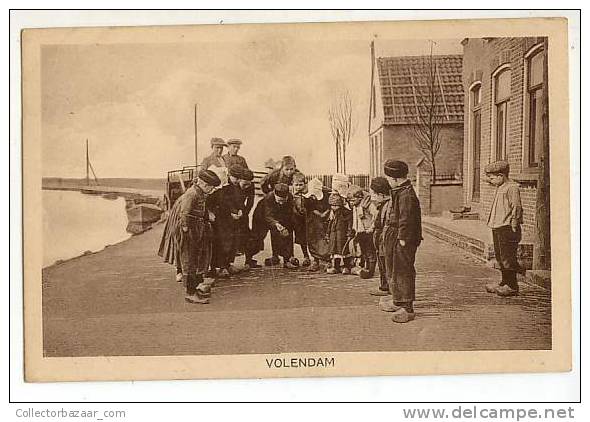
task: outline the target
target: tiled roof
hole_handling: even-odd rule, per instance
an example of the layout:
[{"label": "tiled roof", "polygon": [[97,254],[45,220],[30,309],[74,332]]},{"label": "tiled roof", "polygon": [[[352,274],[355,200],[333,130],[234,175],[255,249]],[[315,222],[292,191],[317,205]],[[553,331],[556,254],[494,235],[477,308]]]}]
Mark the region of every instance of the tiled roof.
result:
[{"label": "tiled roof", "polygon": [[[426,95],[426,78],[430,56],[405,56],[403,57],[385,57],[377,59],[378,74],[380,79],[382,101],[384,109],[385,123],[394,124],[415,123],[419,106],[424,103],[418,97]],[[440,55],[432,57],[436,68],[436,95],[440,97],[437,101],[437,115],[446,123],[463,122],[463,105],[464,95],[462,81],[462,55]]]}]

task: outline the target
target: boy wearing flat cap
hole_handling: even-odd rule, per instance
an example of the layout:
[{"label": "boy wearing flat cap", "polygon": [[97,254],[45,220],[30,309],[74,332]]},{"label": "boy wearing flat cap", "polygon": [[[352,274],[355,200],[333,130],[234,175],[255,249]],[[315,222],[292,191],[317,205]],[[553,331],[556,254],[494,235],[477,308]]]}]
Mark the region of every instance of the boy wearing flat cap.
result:
[{"label": "boy wearing flat cap", "polygon": [[293,255],[293,228],[294,206],[292,194],[289,191],[289,186],[282,183],[277,183],[274,187],[273,191],[268,193],[257,205],[253,215],[252,238],[249,244],[250,249],[247,255],[247,259],[252,260],[253,256],[264,249],[264,240],[269,230],[270,231],[273,256],[265,262],[268,265],[275,265],[281,262],[279,257],[283,257],[283,266],[288,269],[294,269],[298,267],[298,262]]},{"label": "boy wearing flat cap", "polygon": [[211,240],[212,230],[210,225],[206,203],[206,198],[221,182],[219,178],[214,172],[207,170],[201,170],[192,186],[185,191],[177,200],[173,206],[166,224],[158,253],[168,262],[181,268],[182,274],[182,281],[186,289],[185,300],[191,303],[204,304],[209,302],[209,294],[199,288],[204,280],[203,276],[209,265],[211,254]]},{"label": "boy wearing flat cap", "polygon": [[383,245],[385,253],[385,264],[390,290],[392,296],[383,297],[380,302],[381,311],[392,312],[392,321],[399,323],[407,323],[415,318],[413,303],[415,299],[415,279],[416,273],[414,265],[416,251],[422,240],[421,213],[419,201],[412,186],[411,181],[407,179],[408,167],[405,162],[390,159],[384,163],[384,172],[391,188],[389,216],[385,222],[383,230]]},{"label": "boy wearing flat cap", "polygon": [[523,212],[518,184],[508,178],[509,174],[509,163],[505,161],[497,161],[487,164],[484,169],[490,183],[496,187],[495,196],[488,217],[487,223],[492,231],[495,257],[501,271],[502,277],[500,284],[488,284],[485,289],[490,293],[495,293],[500,296],[514,296],[518,294],[519,288],[516,274],[523,271],[518,262],[517,257],[518,245],[521,239],[521,228]]},{"label": "boy wearing flat cap", "polygon": [[237,164],[245,168],[249,168],[246,161],[244,157],[238,154],[242,144],[242,140],[233,138],[227,141],[228,152],[222,156],[225,163],[228,168],[231,168],[232,165]]},{"label": "boy wearing flat cap", "polygon": [[201,165],[201,169],[206,170],[211,170],[219,176],[222,183],[220,184],[224,185],[227,183],[228,175],[228,168],[222,156],[223,150],[227,145],[222,138],[215,137],[210,140],[210,144],[212,152],[211,154],[203,159]]}]

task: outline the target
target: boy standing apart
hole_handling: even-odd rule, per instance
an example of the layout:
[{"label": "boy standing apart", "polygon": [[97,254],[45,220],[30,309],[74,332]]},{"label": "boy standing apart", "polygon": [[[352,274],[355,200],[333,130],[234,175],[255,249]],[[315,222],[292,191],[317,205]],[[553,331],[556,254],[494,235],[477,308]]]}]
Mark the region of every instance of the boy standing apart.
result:
[{"label": "boy standing apart", "polygon": [[415,299],[415,279],[416,273],[414,265],[416,251],[422,240],[421,217],[421,211],[419,201],[412,186],[411,181],[407,179],[408,167],[405,162],[389,159],[384,165],[384,171],[391,188],[390,210],[389,217],[385,223],[383,235],[386,271],[392,297],[384,297],[380,302],[380,309],[389,312],[393,312],[392,320],[397,323],[407,323],[415,318],[413,303]]},{"label": "boy standing apart", "polygon": [[509,172],[509,163],[505,161],[496,161],[487,165],[484,170],[491,184],[496,186],[496,193],[489,214],[487,224],[492,230],[495,257],[501,271],[502,277],[500,284],[487,284],[486,290],[504,297],[517,295],[519,290],[516,274],[522,271],[517,259],[517,249],[521,238],[522,208],[518,184],[508,178]]}]

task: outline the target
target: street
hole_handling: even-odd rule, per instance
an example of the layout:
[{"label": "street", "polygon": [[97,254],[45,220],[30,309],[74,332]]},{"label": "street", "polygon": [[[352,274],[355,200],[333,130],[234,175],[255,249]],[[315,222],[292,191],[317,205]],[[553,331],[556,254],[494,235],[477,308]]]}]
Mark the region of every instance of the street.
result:
[{"label": "street", "polygon": [[[43,270],[43,340],[45,356],[121,356],[228,354],[337,351],[385,351],[543,349],[551,349],[551,293],[538,287],[522,283],[520,297],[502,298],[485,292],[484,284],[498,279],[499,273],[461,251],[427,235],[417,254],[417,281],[416,320],[406,324],[394,324],[389,314],[378,310],[379,297],[369,296],[369,290],[377,285],[378,279],[365,280],[352,276],[268,268],[250,271],[215,284],[210,305],[197,305],[185,303],[182,285],[174,281],[174,269],[155,255],[163,227],[161,223],[148,232],[94,254],[80,257]],[[258,257],[261,262],[265,256],[262,252]]]}]

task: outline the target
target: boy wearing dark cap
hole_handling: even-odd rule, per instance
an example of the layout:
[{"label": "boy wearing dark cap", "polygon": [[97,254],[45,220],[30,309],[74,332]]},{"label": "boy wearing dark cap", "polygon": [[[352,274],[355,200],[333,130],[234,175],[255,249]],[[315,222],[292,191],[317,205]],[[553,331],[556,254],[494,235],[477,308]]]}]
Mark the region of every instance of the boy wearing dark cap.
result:
[{"label": "boy wearing dark cap", "polygon": [[389,217],[386,219],[383,234],[383,244],[385,255],[385,263],[391,297],[384,297],[380,302],[380,309],[389,312],[393,312],[392,320],[397,323],[407,323],[415,318],[413,303],[415,299],[415,279],[416,273],[414,265],[416,251],[422,240],[421,217],[421,211],[419,201],[412,186],[411,181],[407,179],[408,167],[405,162],[389,159],[384,165],[384,172],[391,188]]},{"label": "boy wearing dark cap", "polygon": [[505,297],[518,295],[519,289],[516,274],[523,271],[518,262],[517,257],[518,245],[521,239],[521,228],[523,212],[518,184],[508,178],[509,174],[509,163],[505,161],[498,161],[487,164],[484,169],[490,183],[496,187],[494,199],[486,222],[492,231],[495,257],[501,271],[502,277],[500,284],[487,284],[486,291]]},{"label": "boy wearing dark cap", "polygon": [[207,270],[211,254],[211,231],[206,204],[206,198],[221,182],[218,176],[210,170],[201,170],[192,186],[178,198],[172,209],[164,231],[160,246],[159,255],[164,257],[165,261],[174,265],[180,264],[182,272],[182,280],[186,290],[185,300],[191,303],[204,304],[209,302],[208,295],[197,288],[203,283],[203,275]]},{"label": "boy wearing dark cap", "polygon": [[370,291],[370,295],[381,296],[386,296],[390,294],[388,280],[386,273],[384,243],[382,237],[385,223],[389,217],[390,203],[390,185],[386,178],[382,177],[376,177],[371,182],[370,188],[372,200],[376,203],[377,210],[377,214],[375,218],[373,232],[373,241],[376,252],[380,278],[380,284],[378,288]]},{"label": "boy wearing dark cap", "polygon": [[249,244],[250,249],[247,257],[251,260],[254,255],[264,249],[264,240],[269,230],[271,233],[271,241],[273,256],[267,260],[267,265],[275,265],[280,262],[279,257],[283,257],[283,266],[288,269],[292,269],[297,268],[297,261],[293,256],[293,212],[294,214],[293,198],[288,186],[282,183],[277,183],[274,187],[273,191],[268,193],[257,205],[253,217],[252,238]]}]

